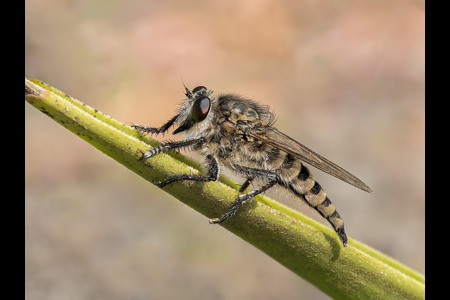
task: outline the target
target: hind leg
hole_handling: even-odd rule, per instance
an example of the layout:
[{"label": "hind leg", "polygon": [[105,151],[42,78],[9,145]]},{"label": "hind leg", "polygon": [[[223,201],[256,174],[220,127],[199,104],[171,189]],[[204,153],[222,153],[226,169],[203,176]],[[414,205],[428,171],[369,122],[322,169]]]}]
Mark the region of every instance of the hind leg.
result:
[{"label": "hind leg", "polygon": [[[211,224],[219,224],[235,214],[241,204],[245,202],[245,201],[254,197],[259,194],[264,192],[272,187],[278,183],[275,181],[270,181],[270,182],[258,189],[245,194],[240,195],[234,202],[228,212],[221,217],[220,219],[218,218],[211,219],[209,222]],[[245,184],[242,186],[245,186],[247,182],[248,182],[247,186],[245,188],[249,185],[251,181],[247,180]]]}]

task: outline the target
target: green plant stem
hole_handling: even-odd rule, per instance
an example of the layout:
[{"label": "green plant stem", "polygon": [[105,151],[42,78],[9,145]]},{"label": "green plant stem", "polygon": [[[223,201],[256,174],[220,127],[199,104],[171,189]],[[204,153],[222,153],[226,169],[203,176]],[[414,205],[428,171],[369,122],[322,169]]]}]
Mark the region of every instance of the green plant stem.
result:
[{"label": "green plant stem", "polygon": [[[270,256],[335,299],[425,299],[425,280],[423,275],[405,266],[391,258],[351,238],[347,248],[343,248],[335,233],[329,228],[267,197],[256,196],[256,200],[242,206],[234,217],[221,225]],[[171,152],[148,159],[144,162],[138,160],[141,156],[139,149],[145,150],[160,143],[144,135],[134,129],[98,111],[60,91],[38,80],[25,78],[25,100],[39,110],[107,155],[150,182],[156,179],[161,180],[170,175],[188,173],[199,174],[200,164],[175,152]],[[193,183],[185,182],[164,188],[165,191],[210,219],[224,214],[238,195],[236,188],[238,184],[221,175],[219,182],[201,183]]]}]

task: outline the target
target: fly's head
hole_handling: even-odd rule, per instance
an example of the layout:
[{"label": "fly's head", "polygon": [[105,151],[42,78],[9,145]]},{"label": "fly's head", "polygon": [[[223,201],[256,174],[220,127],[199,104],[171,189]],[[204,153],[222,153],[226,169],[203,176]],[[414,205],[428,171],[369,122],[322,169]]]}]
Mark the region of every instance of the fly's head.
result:
[{"label": "fly's head", "polygon": [[214,126],[213,122],[215,118],[215,114],[214,110],[217,104],[217,101],[213,91],[209,90],[203,86],[198,86],[191,91],[186,87],[185,87],[187,99],[185,99],[180,108],[178,117],[176,121],[179,126],[173,133],[174,134],[182,132],[186,135],[186,139],[203,137],[208,134],[212,130]]}]

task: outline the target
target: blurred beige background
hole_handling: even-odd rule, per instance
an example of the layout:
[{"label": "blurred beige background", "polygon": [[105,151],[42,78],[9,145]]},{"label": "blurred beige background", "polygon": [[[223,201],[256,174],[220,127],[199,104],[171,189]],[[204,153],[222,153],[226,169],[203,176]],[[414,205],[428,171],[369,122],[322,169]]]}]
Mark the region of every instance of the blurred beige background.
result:
[{"label": "blurred beige background", "polygon": [[[348,234],[421,272],[425,272],[425,191],[424,176],[425,20],[424,1],[229,1],[84,1],[26,0],[25,76],[42,80],[123,122],[159,126],[173,115],[184,95],[181,77],[189,88],[202,85],[219,93],[235,92],[271,106],[278,116],[279,129],[358,176],[374,190],[373,194],[367,194],[317,170],[314,174],[334,203],[345,221]],[[221,227],[208,225],[207,219],[124,168],[29,105],[25,102],[25,296],[29,299],[330,299],[316,288]],[[286,195],[278,200],[320,220],[308,206]]]}]

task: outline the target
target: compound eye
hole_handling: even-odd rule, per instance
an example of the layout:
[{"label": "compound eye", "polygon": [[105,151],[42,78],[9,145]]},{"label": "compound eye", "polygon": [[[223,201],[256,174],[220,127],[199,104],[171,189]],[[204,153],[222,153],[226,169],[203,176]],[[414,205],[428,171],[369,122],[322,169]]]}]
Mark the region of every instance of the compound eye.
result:
[{"label": "compound eye", "polygon": [[206,89],[206,87],[202,86],[198,86],[192,90],[192,94],[193,92],[194,94],[200,90],[203,89],[207,90]]},{"label": "compound eye", "polygon": [[195,122],[200,122],[204,120],[207,116],[210,110],[211,102],[209,98],[207,97],[202,97],[198,99],[197,99],[193,105],[191,113],[192,113],[192,117]]}]

